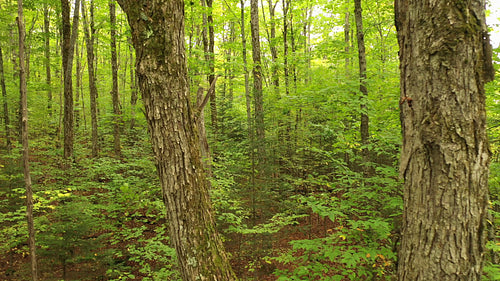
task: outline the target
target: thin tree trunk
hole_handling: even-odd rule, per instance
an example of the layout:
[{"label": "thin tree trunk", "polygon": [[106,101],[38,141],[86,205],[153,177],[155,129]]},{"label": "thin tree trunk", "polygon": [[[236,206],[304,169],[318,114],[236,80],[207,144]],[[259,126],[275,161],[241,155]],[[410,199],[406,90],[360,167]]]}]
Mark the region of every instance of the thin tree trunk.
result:
[{"label": "thin tree trunk", "polygon": [[81,75],[82,69],[80,53],[80,48],[78,40],[75,44],[76,64],[76,85],[75,104],[74,110],[75,124],[76,128],[78,128],[80,124],[80,89],[82,85],[82,79]]},{"label": "thin tree trunk", "polygon": [[[215,37],[213,15],[213,0],[203,0],[206,1],[208,11],[207,20],[208,28],[208,32],[209,42],[208,46],[209,66],[209,71],[208,80],[209,86],[213,84],[215,80]],[[216,98],[216,92],[214,87],[214,91],[211,92],[210,98],[211,120],[214,135],[217,135],[218,127],[218,116]]]},{"label": "thin tree trunk", "polygon": [[78,32],[78,25],[80,5],[80,0],[75,0],[75,5],[73,19],[73,25],[70,24],[70,8],[68,0],[61,0],[62,9],[63,29],[62,59],[64,74],[64,116],[63,120],[64,128],[64,158],[69,159],[73,157],[74,143],[74,107],[73,98],[72,75],[72,69],[74,53],[74,49]]},{"label": "thin tree trunk", "polygon": [[289,55],[288,48],[289,50],[288,37],[288,14],[290,3],[291,0],[282,0],[283,10],[283,43],[284,51],[283,55],[284,63],[283,67],[284,69],[285,91],[286,95],[289,95],[289,68],[288,59]]},{"label": "thin tree trunk", "polygon": [[366,177],[369,173],[370,168],[366,164],[370,162],[369,152],[368,148],[369,140],[369,117],[367,113],[368,92],[366,84],[366,70],[367,66],[365,50],[364,35],[362,17],[362,13],[361,0],[354,0],[355,8],[355,16],[357,36],[358,51],[360,92],[361,93],[360,100],[360,109],[361,115],[360,130],[363,162],[365,165],[363,169]]},{"label": "thin tree trunk", "polygon": [[308,5],[304,13],[305,20],[304,27],[304,53],[306,60],[306,71],[304,80],[306,85],[309,84],[311,76],[311,31],[313,11],[313,4],[311,4],[308,0]]},{"label": "thin tree trunk", "polygon": [[290,38],[290,45],[292,54],[291,57],[292,57],[291,70],[293,77],[293,81],[294,91],[296,94],[297,90],[297,64],[296,49],[297,49],[295,41],[294,22],[294,11],[292,5],[294,3],[293,1],[289,1],[289,16]]},{"label": "thin tree trunk", "polygon": [[[204,91],[203,87],[199,87],[197,91],[196,101],[196,105],[198,114],[196,120],[199,133],[199,137],[200,149],[202,160],[203,167],[208,177],[212,175],[211,170],[211,158],[209,145],[206,133],[204,105],[204,94],[203,96]],[[210,94],[209,89],[206,94],[208,95]]]},{"label": "thin tree trunk", "polygon": [[[211,158],[210,149],[206,132],[205,119],[204,107],[203,103],[204,99],[203,92],[203,87],[200,86],[197,92],[197,107],[199,110],[199,114],[197,119],[197,123],[199,132],[199,137],[201,152],[203,166],[208,175],[211,176]],[[212,25],[214,19],[210,16],[211,12],[211,7],[209,7],[209,1],[203,0],[201,2],[203,8],[210,11],[203,13],[202,38],[205,61],[208,67],[207,79],[210,85],[212,84],[213,66],[214,66],[213,42],[213,25],[212,27],[212,33],[208,30],[210,29],[209,16],[212,20]],[[211,118],[212,124],[214,131],[216,131],[217,121],[215,100],[210,91],[206,91],[210,98]]]},{"label": "thin tree trunk", "polygon": [[18,50],[16,50],[17,42],[15,41],[18,41],[17,35],[14,30],[15,28],[15,24],[9,24],[9,34],[11,50],[11,59],[13,74],[12,72],[13,77],[13,81],[19,81],[19,67],[18,62]]},{"label": "thin tree trunk", "polygon": [[272,76],[272,82],[276,96],[279,96],[279,85],[278,64],[278,53],[276,45],[276,32],[275,11],[278,0],[274,4],[272,0],[268,0],[270,17],[270,35],[269,37],[272,62],[271,72]]},{"label": "thin tree trunk", "polygon": [[[89,30],[89,24],[86,10],[85,5],[85,0],[82,0],[82,9],[84,24],[84,28],[83,28],[85,36],[87,53],[88,72],[89,78],[90,100],[91,122],[91,129],[92,157],[97,157],[99,152],[98,125],[97,120],[98,119],[97,112],[97,91],[95,75],[94,68],[94,36],[93,29]],[[91,13],[93,13],[93,1],[91,1],[90,8]],[[93,20],[93,16],[91,19]]]},{"label": "thin tree trunk", "polygon": [[350,28],[351,30],[350,23],[350,19],[349,4],[350,0],[347,0],[344,25],[344,44],[345,44],[344,48],[345,54],[345,65],[346,75],[349,75],[349,70],[350,60],[349,56],[350,50]]},{"label": "thin tree trunk", "polygon": [[51,70],[50,63],[51,59],[50,54],[50,20],[49,11],[47,3],[44,3],[44,40],[45,46],[44,50],[45,60],[46,79],[47,91],[47,109],[50,117],[52,117],[53,112],[52,111],[52,101],[53,97],[51,81]]},{"label": "thin tree trunk", "polygon": [[254,106],[255,126],[257,139],[256,140],[258,156],[258,163],[260,167],[259,172],[263,173],[263,165],[265,161],[265,129],[264,120],[263,97],[262,74],[261,49],[260,48],[259,21],[259,17],[258,0],[250,0],[251,8],[251,24],[252,46],[252,55],[254,64],[253,69],[253,86]]},{"label": "thin tree trunk", "polygon": [[400,166],[400,174],[404,180],[404,202],[402,239],[398,259],[398,280],[465,280],[470,281],[481,280],[487,228],[486,223],[488,204],[488,170],[490,155],[486,129],[485,93],[484,84],[493,79],[494,71],[492,67],[491,48],[485,22],[484,0],[460,1],[432,1],[428,0],[412,1],[397,0],[395,4],[400,60],[401,118],[403,134],[403,143]]},{"label": "thin tree trunk", "polygon": [[[246,107],[247,121],[248,131],[249,147],[248,147],[251,164],[250,181],[252,191],[251,194],[252,205],[254,209],[255,207],[255,172],[256,168],[255,151],[255,140],[254,125],[254,121],[252,117],[251,97],[249,81],[249,74],[247,58],[247,50],[245,24],[246,24],[245,17],[245,0],[240,0],[241,10],[241,17],[240,19],[242,43],[242,50],[243,66],[245,78],[245,91]],[[255,215],[255,209],[251,212]]]},{"label": "thin tree trunk", "polygon": [[[134,132],[136,120],[136,108],[138,97],[137,89],[136,84],[136,76],[134,72],[134,68],[132,66],[130,69],[130,77],[131,97],[130,101],[131,107],[131,114],[130,129],[132,133],[132,136],[135,136]],[[130,41],[129,47],[130,55],[130,59],[131,63],[134,61],[131,38]]]},{"label": "thin tree trunk", "polygon": [[24,177],[26,190],[26,206],[27,208],[26,213],[28,228],[29,249],[31,261],[31,272],[33,281],[38,281],[38,275],[35,238],[35,232],[33,214],[33,195],[31,181],[29,162],[28,126],[27,92],[26,70],[25,51],[25,36],[26,38],[23,11],[23,4],[22,0],[18,0],[18,15],[17,19],[19,34],[19,62],[21,109],[22,122],[21,123],[21,132],[22,140]]},{"label": "thin tree trunk", "polygon": [[114,153],[116,157],[121,157],[121,143],[120,139],[121,115],[118,88],[118,64],[117,59],[116,36],[116,8],[115,1],[111,0],[109,3],[110,13],[110,20],[111,28],[110,32],[111,40],[111,55],[112,77],[112,90],[111,92],[113,108],[113,126],[114,148]]},{"label": "thin tree trunk", "polygon": [[9,154],[10,152],[12,147],[10,131],[10,120],[8,107],[7,94],[5,80],[4,66],[3,55],[3,51],[1,45],[0,47],[0,86],[2,93],[3,103],[3,107],[4,125],[5,131],[6,147]]},{"label": "thin tree trunk", "polygon": [[[215,229],[215,221],[209,195],[210,184],[203,172],[194,112],[190,105],[189,86],[184,41],[184,2],[180,0],[117,0],[128,17],[128,21],[131,26],[133,43],[136,51],[136,70],[145,108],[145,113],[150,133],[169,223],[171,240],[176,251],[180,270],[183,280],[236,280],[220,238]],[[155,36],[143,36],[149,32]]]}]

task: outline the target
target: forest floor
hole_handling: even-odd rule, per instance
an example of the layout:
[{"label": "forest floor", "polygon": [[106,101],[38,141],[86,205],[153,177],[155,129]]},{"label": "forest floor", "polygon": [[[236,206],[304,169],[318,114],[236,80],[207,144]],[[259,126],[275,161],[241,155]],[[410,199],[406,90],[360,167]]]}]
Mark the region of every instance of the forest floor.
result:
[{"label": "forest floor", "polygon": [[[254,280],[269,281],[278,279],[273,273],[276,269],[291,269],[293,265],[286,265],[270,259],[265,256],[258,257],[259,254],[282,253],[291,248],[289,242],[293,240],[311,239],[324,237],[332,232],[338,225],[327,218],[323,218],[315,214],[299,219],[298,225],[288,226],[270,236],[255,235],[251,237],[242,237],[238,234],[230,235],[225,245],[231,256],[233,268],[241,280]],[[11,250],[5,255],[0,256],[0,280],[24,281],[30,274],[30,261],[27,251],[27,243],[20,247]],[[104,277],[107,269],[104,264],[93,261],[81,261],[66,265],[66,280],[109,280]],[[39,261],[40,280],[61,280],[64,271],[63,266],[41,258]],[[144,226],[148,229],[143,232],[147,237],[142,237],[146,239],[153,237],[157,225],[142,221],[128,221],[128,227],[138,228]],[[130,278],[126,280],[141,280],[145,277],[139,270],[138,262],[123,260],[125,264],[136,269],[131,273],[137,278]],[[126,247],[130,241],[113,245],[104,245],[98,252],[103,252],[107,248]]]}]

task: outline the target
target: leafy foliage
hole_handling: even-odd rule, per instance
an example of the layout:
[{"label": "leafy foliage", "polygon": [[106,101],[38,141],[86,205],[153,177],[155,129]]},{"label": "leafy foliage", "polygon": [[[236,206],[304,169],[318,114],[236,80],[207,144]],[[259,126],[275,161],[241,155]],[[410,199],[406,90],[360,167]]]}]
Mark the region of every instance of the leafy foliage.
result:
[{"label": "leafy foliage", "polygon": [[[246,51],[242,46],[240,1],[214,1],[213,13],[216,45],[215,71],[218,76],[215,104],[218,111],[219,127],[212,127],[210,105],[205,109],[207,133],[212,155],[211,198],[216,211],[218,227],[236,272],[242,280],[394,280],[402,209],[401,184],[398,178],[398,154],[401,141],[399,115],[399,78],[396,35],[394,26],[392,0],[369,1],[363,7],[368,66],[367,73],[368,99],[360,100],[352,5],[349,1],[301,0],[290,2],[285,42],[282,1],[271,1],[277,7],[272,21],[267,0],[263,2],[261,16],[266,140],[265,171],[258,171],[255,165],[256,154],[251,137],[253,108],[251,92],[245,93],[245,72],[252,68],[249,34],[246,39]],[[129,41],[130,34],[124,14],[118,11],[119,86],[122,112],[122,158],[113,156],[113,118],[110,91],[112,82],[109,55],[109,36],[108,1],[95,0],[96,76],[98,83],[98,124],[101,150],[97,158],[91,158],[89,95],[85,48],[82,37],[78,38],[79,51],[74,58],[82,63],[80,88],[74,85],[74,92],[79,98],[74,163],[66,170],[62,158],[62,101],[58,95],[61,88],[61,58],[59,52],[60,3],[48,1],[25,1],[28,32],[30,140],[38,251],[43,257],[41,268],[43,280],[180,280],[175,252],[170,243],[162,192],[159,186],[142,106],[133,106],[130,101],[137,86],[133,76],[134,54]],[[3,126],[0,142],[0,279],[25,280],[30,279],[23,266],[27,254],[23,178],[18,159],[20,149],[12,136],[14,148],[9,155],[4,146]],[[492,154],[490,185],[491,217],[488,221],[489,233],[488,251],[485,267],[485,280],[499,280],[500,166],[498,161],[500,128],[499,77],[487,86],[488,123]],[[208,88],[205,75],[210,74],[203,46],[204,15],[207,11],[200,1],[185,1],[186,49],[193,104],[198,87]],[[8,127],[17,132],[17,101],[15,5],[12,1],[0,1],[0,46],[4,52],[8,111],[11,121]],[[43,9],[39,2],[47,3],[50,26],[49,35],[51,82],[46,81]],[[359,130],[361,112],[370,115],[370,142],[365,148],[361,145]],[[249,32],[249,8],[245,7],[243,25]],[[362,148],[370,150],[370,161],[365,162],[361,156]],[[273,84],[273,66],[277,69],[279,87]],[[277,60],[271,57],[271,46],[277,47]],[[275,39],[271,39],[271,28],[274,23],[276,27]],[[287,60],[283,57],[285,46],[289,49]],[[500,49],[494,51],[497,63]],[[247,54],[247,66],[243,60],[243,53]],[[361,103],[367,103],[367,109],[361,109]],[[49,89],[54,97],[48,99]]]}]

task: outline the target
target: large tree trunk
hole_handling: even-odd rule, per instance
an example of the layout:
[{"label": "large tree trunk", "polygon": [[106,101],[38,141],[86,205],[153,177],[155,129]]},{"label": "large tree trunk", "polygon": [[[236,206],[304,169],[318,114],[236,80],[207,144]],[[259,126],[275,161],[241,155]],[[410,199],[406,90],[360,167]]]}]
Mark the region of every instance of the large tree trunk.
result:
[{"label": "large tree trunk", "polygon": [[38,281],[38,275],[35,240],[35,232],[33,214],[33,196],[30,172],[29,163],[28,125],[27,91],[25,51],[25,37],[26,37],[23,12],[23,4],[22,0],[18,0],[18,15],[17,19],[19,35],[19,67],[21,107],[21,131],[23,164],[25,185],[26,189],[26,213],[28,228],[29,249],[31,261],[31,272],[33,281]]},{"label": "large tree trunk", "polygon": [[236,278],[231,268],[221,240],[215,229],[215,221],[209,196],[210,185],[203,172],[198,139],[198,131],[195,125],[195,118],[190,103],[184,40],[184,2],[180,0],[118,0],[119,3],[127,15],[132,32],[133,44],[136,50],[136,71],[143,100],[154,152],[168,218],[172,243],[176,250],[182,276],[184,280],[235,280]]},{"label": "large tree trunk", "polygon": [[460,1],[436,1],[424,0],[416,1],[396,0],[396,23],[400,48],[401,92],[401,112],[403,139],[400,172],[405,181],[404,194],[403,235],[399,253],[398,280],[481,280],[485,237],[485,220],[487,216],[488,192],[488,168],[490,155],[486,131],[485,96],[484,83],[492,79],[490,45],[486,30],[484,10],[484,0]]},{"label": "large tree trunk", "polygon": [[112,77],[112,88],[111,92],[113,109],[113,126],[114,148],[114,153],[116,157],[121,157],[121,143],[120,138],[121,116],[121,112],[119,99],[118,86],[118,61],[117,57],[116,36],[116,6],[114,0],[109,1],[110,15],[110,22],[111,28],[110,32],[111,40],[111,55]]},{"label": "large tree trunk", "polygon": [[362,17],[362,13],[361,0],[354,0],[355,8],[355,15],[358,52],[359,75],[360,89],[361,96],[360,109],[361,114],[360,131],[362,150],[362,156],[364,165],[363,169],[365,176],[369,174],[369,167],[367,164],[370,160],[368,147],[369,141],[369,117],[367,113],[368,93],[366,82],[367,77],[366,72],[367,66],[365,50],[364,35]]},{"label": "large tree trunk", "polygon": [[[89,78],[90,101],[91,121],[91,129],[92,133],[91,137],[92,149],[92,157],[97,157],[99,152],[98,127],[97,118],[97,95],[98,95],[95,76],[94,67],[94,29],[92,28],[93,24],[91,23],[89,27],[89,25],[86,8],[85,7],[85,0],[82,0],[82,9],[84,24],[84,28],[83,28],[85,36],[87,53],[88,72]],[[90,5],[90,10],[91,16],[93,13],[93,0]],[[94,17],[91,17],[92,22]]]}]

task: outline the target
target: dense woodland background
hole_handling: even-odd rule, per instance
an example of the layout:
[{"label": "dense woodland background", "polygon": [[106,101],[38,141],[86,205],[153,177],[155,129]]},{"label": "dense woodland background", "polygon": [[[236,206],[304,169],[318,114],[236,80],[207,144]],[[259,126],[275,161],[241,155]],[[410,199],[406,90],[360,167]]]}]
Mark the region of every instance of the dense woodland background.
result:
[{"label": "dense woodland background", "polygon": [[[401,135],[399,115],[399,86],[398,53],[392,0],[363,1],[363,29],[356,29],[353,0],[261,0],[259,7],[261,73],[257,75],[251,35],[249,2],[197,0],[185,3],[186,49],[193,104],[198,107],[207,101],[198,124],[206,167],[212,183],[212,200],[216,210],[218,227],[237,275],[244,280],[392,280],[394,276],[402,203],[398,164]],[[165,212],[134,72],[134,51],[130,43],[130,32],[125,15],[112,0],[82,0],[80,13],[66,13],[61,0],[24,1],[28,87],[30,159],[35,205],[35,222],[41,280],[179,280],[174,249],[170,247]],[[27,238],[25,196],[20,146],[18,35],[16,23],[17,3],[10,0],[0,0],[0,81],[3,107],[0,140],[0,280],[28,280],[30,275]],[[487,85],[488,129],[493,156],[490,175],[491,213],[485,280],[500,280],[498,226],[500,222],[500,182],[499,147],[500,133],[499,78]],[[65,99],[63,44],[75,39],[72,80],[73,144],[68,147],[67,114]],[[366,79],[360,79],[358,47],[361,30],[366,50]],[[71,20],[75,31],[67,33],[69,20],[74,14],[79,22]],[[262,96],[256,90],[256,80],[262,79]],[[494,61],[499,62],[497,47],[494,51]]]}]

